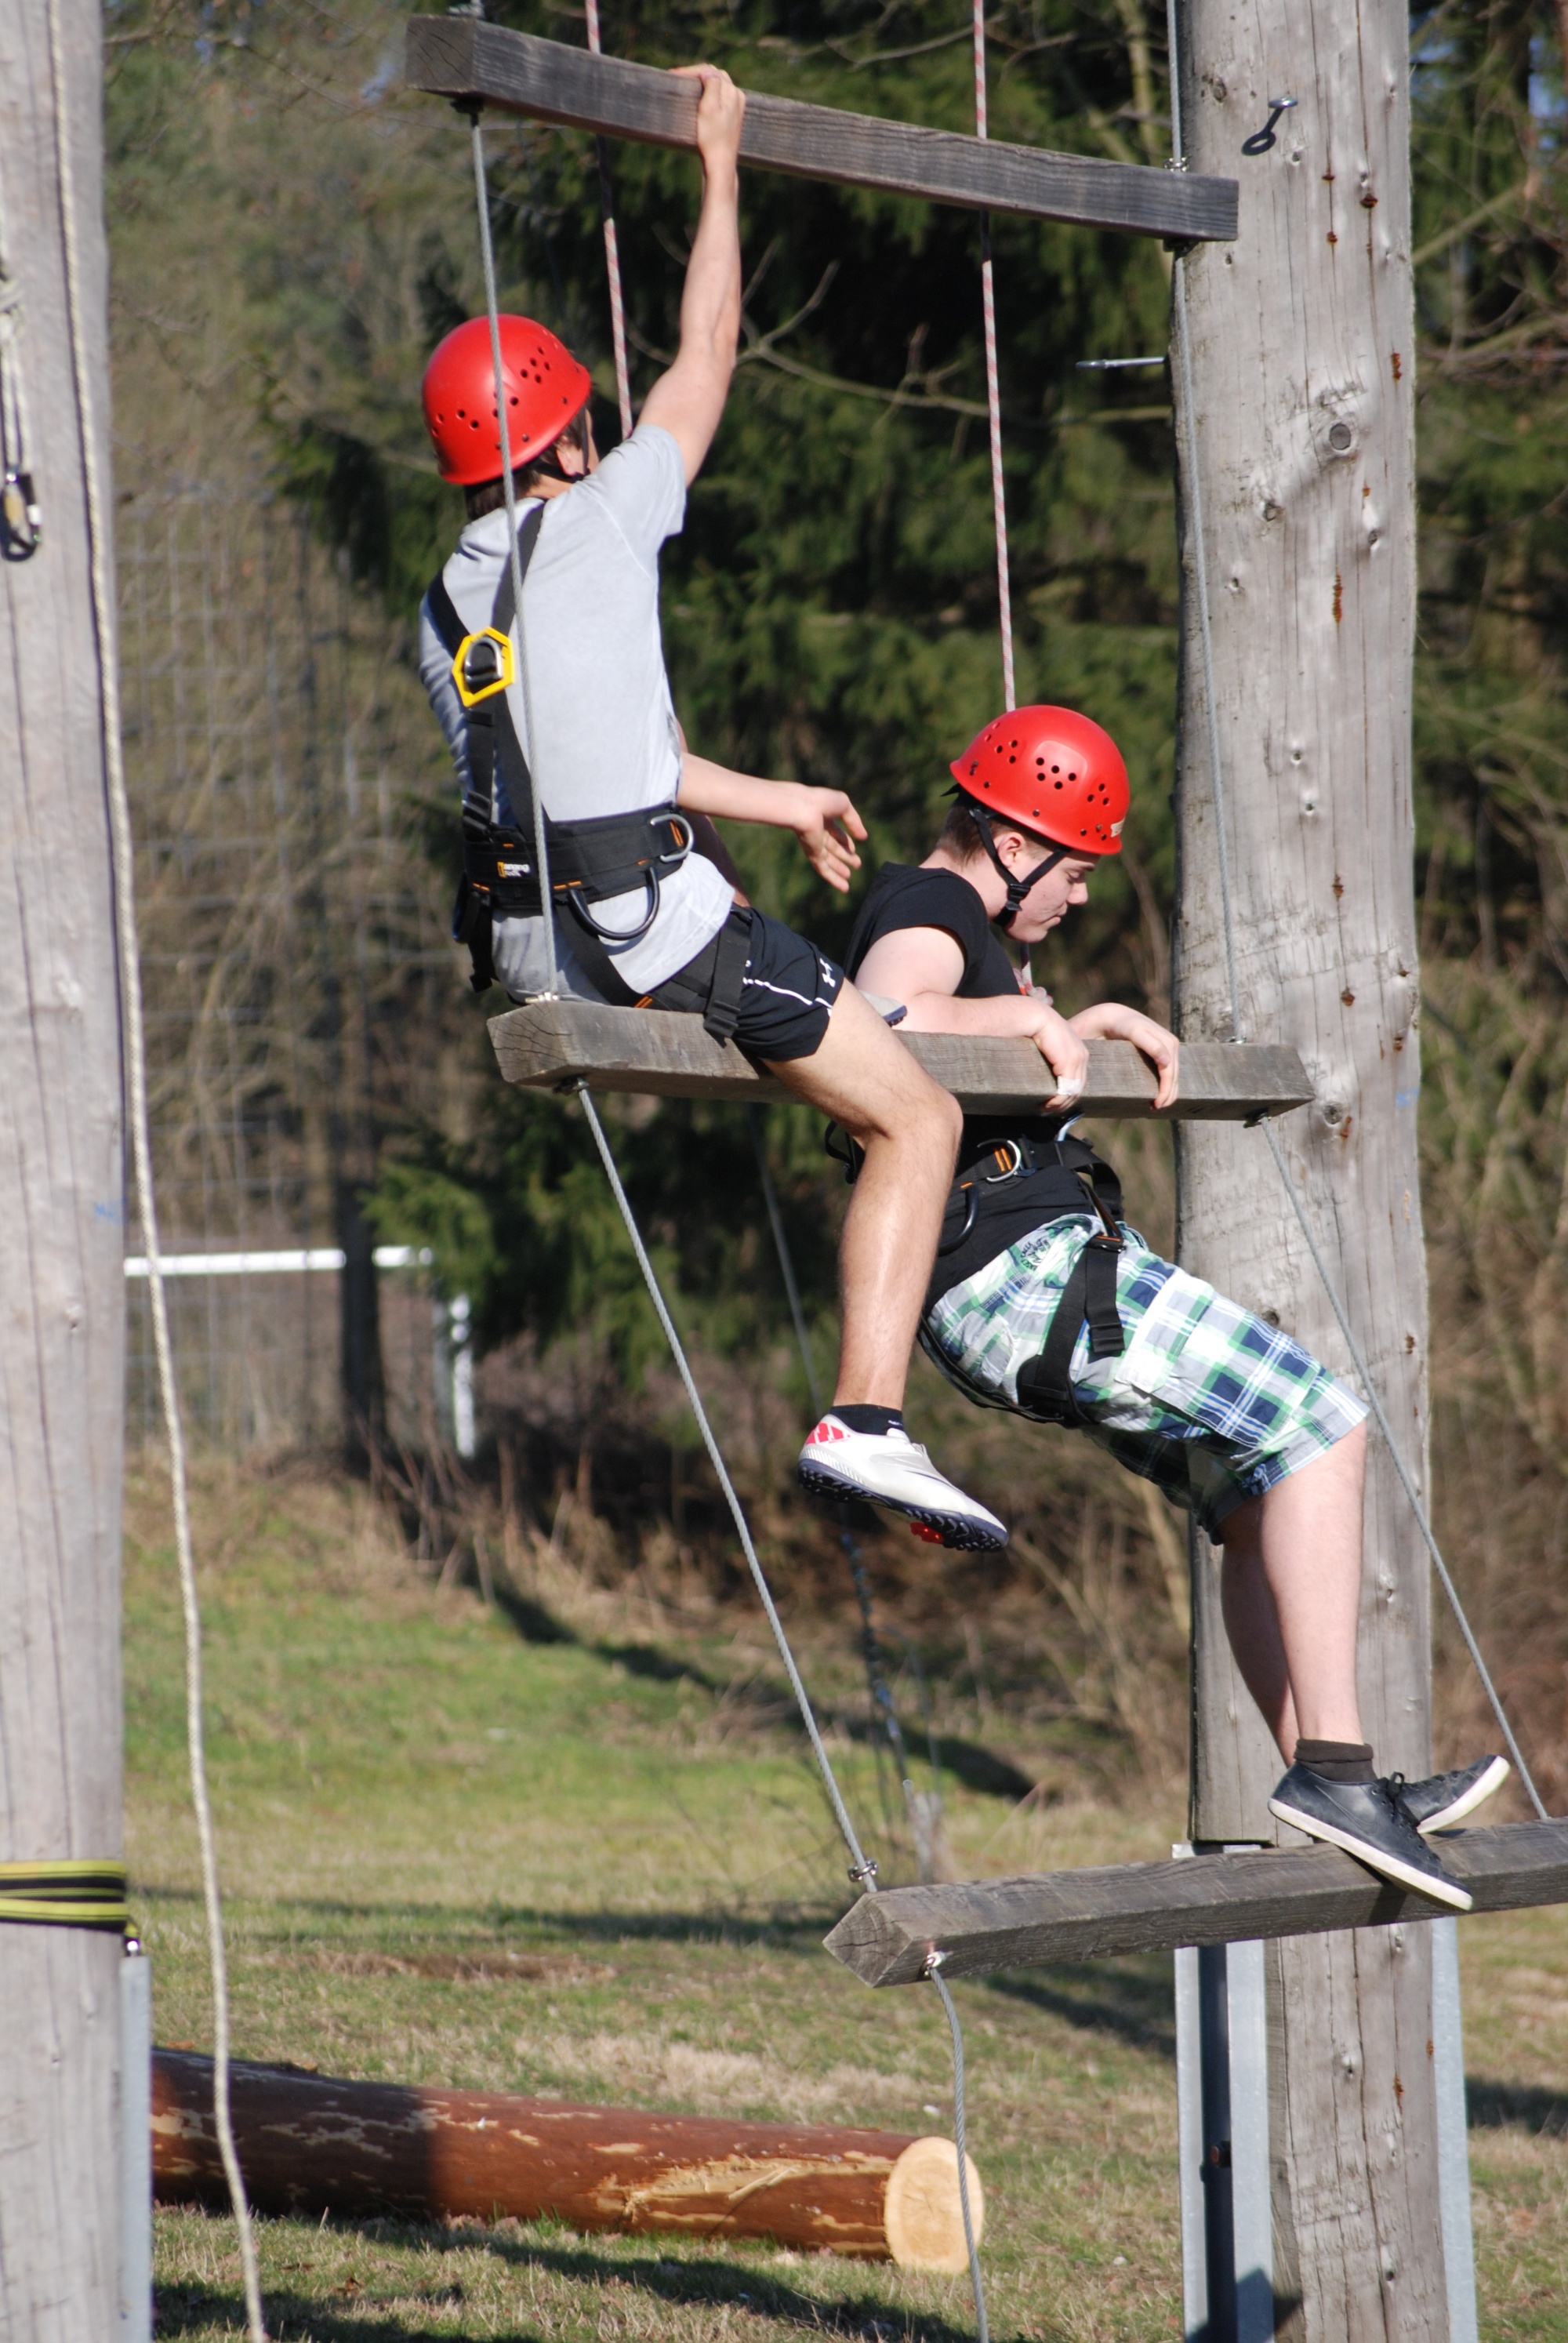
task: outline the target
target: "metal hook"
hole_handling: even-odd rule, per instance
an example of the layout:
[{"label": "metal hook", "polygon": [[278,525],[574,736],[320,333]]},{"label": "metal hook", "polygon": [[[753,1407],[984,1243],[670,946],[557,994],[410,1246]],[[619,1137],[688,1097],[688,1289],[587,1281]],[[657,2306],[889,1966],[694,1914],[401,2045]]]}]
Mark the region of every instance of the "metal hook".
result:
[{"label": "metal hook", "polygon": [[1276,143],[1275,126],[1283,113],[1296,106],[1299,102],[1293,96],[1281,98],[1270,98],[1268,103],[1271,110],[1264,126],[1244,141],[1241,148],[1241,155],[1251,157],[1258,156],[1272,148]]}]

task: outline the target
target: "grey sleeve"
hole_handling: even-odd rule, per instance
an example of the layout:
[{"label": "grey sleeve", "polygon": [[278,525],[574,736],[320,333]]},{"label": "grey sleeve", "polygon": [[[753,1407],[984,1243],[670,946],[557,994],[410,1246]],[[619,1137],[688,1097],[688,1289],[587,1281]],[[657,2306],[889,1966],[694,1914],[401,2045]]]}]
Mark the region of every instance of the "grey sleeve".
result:
[{"label": "grey sleeve", "polygon": [[682,528],[686,501],[684,463],[678,441],[659,427],[639,426],[599,464],[588,487],[601,501],[631,549],[650,569],[656,566],[659,546]]},{"label": "grey sleeve", "polygon": [[448,746],[461,789],[466,792],[469,779],[466,720],[451,672],[451,659],[430,618],[427,597],[420,605],[418,667],[420,678]]}]

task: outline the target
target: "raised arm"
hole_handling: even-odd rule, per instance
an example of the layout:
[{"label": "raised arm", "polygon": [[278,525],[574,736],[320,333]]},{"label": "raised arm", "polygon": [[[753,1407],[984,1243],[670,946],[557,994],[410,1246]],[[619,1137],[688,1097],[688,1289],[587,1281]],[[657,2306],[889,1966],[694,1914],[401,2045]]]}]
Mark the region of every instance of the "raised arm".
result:
[{"label": "raised arm", "polygon": [[738,160],[744,97],[725,71],[705,64],[674,70],[701,82],[696,135],[704,174],[702,209],[688,266],[681,305],[679,348],[673,366],[653,385],[638,419],[668,430],[680,446],[688,486],[699,472],[720,421],[734,365],[739,336],[742,287],[738,218]]}]

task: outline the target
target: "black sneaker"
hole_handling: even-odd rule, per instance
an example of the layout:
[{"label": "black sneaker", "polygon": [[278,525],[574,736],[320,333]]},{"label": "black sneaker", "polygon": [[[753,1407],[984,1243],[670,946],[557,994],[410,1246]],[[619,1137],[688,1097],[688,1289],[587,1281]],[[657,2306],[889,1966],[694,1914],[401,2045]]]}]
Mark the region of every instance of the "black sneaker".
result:
[{"label": "black sneaker", "polygon": [[1271,1814],[1312,1837],[1339,1846],[1384,1877],[1457,1911],[1470,1911],[1473,1897],[1446,1869],[1421,1835],[1388,1781],[1356,1785],[1332,1782],[1298,1763],[1290,1768],[1269,1800]]},{"label": "black sneaker", "polygon": [[1404,1783],[1399,1792],[1401,1802],[1422,1835],[1433,1835],[1452,1829],[1501,1788],[1513,1769],[1506,1758],[1493,1754],[1481,1758],[1469,1766],[1442,1773],[1414,1783]]}]

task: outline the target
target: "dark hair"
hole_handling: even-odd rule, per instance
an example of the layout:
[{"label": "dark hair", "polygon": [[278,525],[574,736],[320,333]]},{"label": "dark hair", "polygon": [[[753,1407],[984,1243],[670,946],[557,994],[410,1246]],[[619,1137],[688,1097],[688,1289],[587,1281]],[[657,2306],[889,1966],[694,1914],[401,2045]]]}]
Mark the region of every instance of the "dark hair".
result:
[{"label": "dark hair", "polygon": [[[572,441],[581,448],[586,463],[589,411],[586,403],[556,440],[513,473],[514,493],[520,498],[533,493],[537,480],[541,478],[569,481],[580,476],[567,474],[560,464],[558,451],[563,441]],[[498,475],[492,480],[472,486],[465,489],[466,518],[475,521],[505,506],[504,476]]]},{"label": "dark hair", "polygon": [[[938,842],[963,863],[988,858],[984,839],[968,801],[961,796],[954,800],[946,817]],[[1038,843],[1048,851],[1055,842],[1009,815],[992,814],[992,825],[1016,831]]]}]

